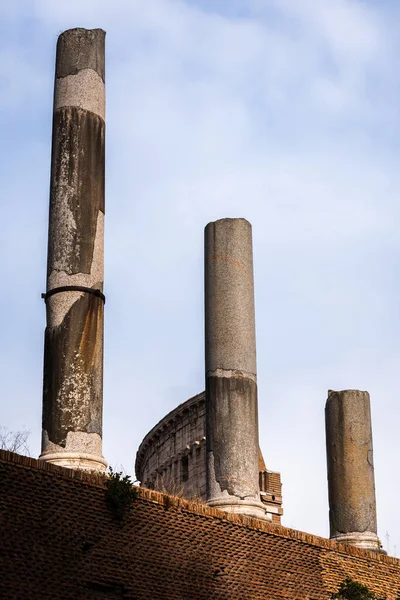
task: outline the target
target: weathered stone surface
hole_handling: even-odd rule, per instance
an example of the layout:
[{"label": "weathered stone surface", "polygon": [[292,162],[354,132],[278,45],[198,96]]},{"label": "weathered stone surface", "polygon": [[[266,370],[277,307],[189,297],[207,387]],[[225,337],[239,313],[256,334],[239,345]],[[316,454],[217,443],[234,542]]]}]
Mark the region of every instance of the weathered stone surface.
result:
[{"label": "weathered stone surface", "polygon": [[105,121],[105,107],[104,84],[100,76],[93,69],[83,69],[76,74],[67,76],[59,79],[58,78],[54,96],[54,112],[61,108],[70,107],[79,108],[94,113]]},{"label": "weathered stone surface", "polygon": [[[58,40],[54,104],[47,283],[47,292],[66,286],[77,286],[102,291],[104,274],[104,172],[105,168],[104,77],[104,31],[77,29],[62,33]],[[105,462],[101,455],[103,366],[103,302],[100,297],[81,291],[63,290],[46,299],[47,326],[45,336],[42,458],[66,466],[104,469]]]},{"label": "weathered stone surface", "polygon": [[[105,141],[104,122],[92,113],[76,108],[63,108],[55,113],[53,124],[53,145],[49,228],[48,277],[51,277],[53,272],[63,272],[69,275],[80,273],[87,274],[96,269],[103,271],[103,265],[93,265],[94,246],[96,237],[98,216],[99,210],[104,214],[104,174],[105,164],[104,145]],[[103,256],[99,255],[96,260],[103,261]],[[97,275],[102,278],[102,272]]]},{"label": "weathered stone surface", "polygon": [[207,225],[205,232],[205,246],[206,260],[205,264],[206,282],[205,292],[206,314],[206,373],[213,372],[219,369],[241,372],[256,377],[256,352],[254,295],[251,224],[244,219],[222,219]]},{"label": "weathered stone surface", "polygon": [[356,545],[378,549],[379,541],[376,535],[377,529],[372,437],[370,406],[369,392],[355,390],[333,391],[329,390],[325,409],[326,423],[326,437],[330,518],[330,537]]},{"label": "weathered stone surface", "polygon": [[260,501],[258,474],[258,430],[254,296],[251,224],[244,219],[223,219],[207,225],[205,232],[205,337],[206,389],[207,499],[209,504],[225,510],[242,513],[263,518],[266,512]]},{"label": "weathered stone surface", "polygon": [[259,498],[258,439],[257,386],[253,380],[243,377],[215,377],[209,376],[206,380],[206,396],[212,400],[207,406],[207,446],[209,450],[207,454],[207,459],[210,463],[209,470],[214,470],[214,477],[209,478],[209,486],[208,493],[210,498],[220,497],[225,491],[232,496],[237,496],[243,499],[249,497]]},{"label": "weathered stone surface", "polygon": [[56,79],[77,74],[80,70],[87,69],[92,69],[105,81],[105,31],[98,29],[89,30],[82,28],[75,28],[63,32],[58,38],[56,54]]},{"label": "weathered stone surface", "polygon": [[[181,404],[169,413],[150,430],[141,443],[137,452],[135,466],[136,477],[143,487],[169,493],[198,501],[206,502],[206,430],[205,391]],[[267,470],[260,447],[258,454],[259,488],[261,499],[265,508],[267,520],[280,524],[283,512],[282,503],[282,485],[279,473]]]},{"label": "weathered stone surface", "polygon": [[[51,433],[51,442],[65,448],[68,433],[77,431],[102,435],[102,378],[103,330],[103,303],[101,299],[90,294],[81,294],[80,298],[71,307],[59,326],[46,328],[45,337],[45,357],[43,401],[43,430]],[[55,295],[47,301],[50,310],[50,303],[57,300]]]}]

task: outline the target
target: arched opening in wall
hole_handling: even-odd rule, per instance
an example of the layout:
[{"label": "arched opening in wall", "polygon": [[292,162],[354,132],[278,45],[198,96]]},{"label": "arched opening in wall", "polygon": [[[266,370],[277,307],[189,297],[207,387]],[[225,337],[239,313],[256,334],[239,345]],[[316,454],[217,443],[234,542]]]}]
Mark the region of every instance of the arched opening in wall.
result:
[{"label": "arched opening in wall", "polygon": [[189,456],[186,456],[181,459],[181,481],[184,483],[188,481],[189,477]]}]

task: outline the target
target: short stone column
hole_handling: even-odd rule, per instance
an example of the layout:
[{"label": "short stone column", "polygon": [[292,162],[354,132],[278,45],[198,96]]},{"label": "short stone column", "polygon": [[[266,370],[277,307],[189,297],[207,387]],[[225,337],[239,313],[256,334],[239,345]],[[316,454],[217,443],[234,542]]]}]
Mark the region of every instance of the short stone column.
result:
[{"label": "short stone column", "polygon": [[266,511],[260,500],[258,458],[258,417],[257,394],[255,321],[252,246],[252,232],[250,223],[244,219],[221,219],[208,224],[205,229],[205,339],[206,405],[207,500],[208,504],[226,511],[240,513],[259,518],[266,518]]},{"label": "short stone column", "polygon": [[377,536],[377,526],[376,509],[370,400],[368,392],[356,390],[333,391],[329,390],[325,409],[326,425],[326,437],[329,501],[330,538],[354,546],[376,551],[380,551],[380,542]]},{"label": "short stone column", "polygon": [[103,351],[103,322],[104,300],[103,292],[104,252],[103,246],[104,224],[105,116],[105,32],[99,29],[87,30],[79,28],[66,31],[59,36],[57,43],[53,127],[48,252],[47,289],[45,296],[47,320],[45,336],[44,369],[42,459],[65,467],[104,470],[107,464],[102,455]]}]

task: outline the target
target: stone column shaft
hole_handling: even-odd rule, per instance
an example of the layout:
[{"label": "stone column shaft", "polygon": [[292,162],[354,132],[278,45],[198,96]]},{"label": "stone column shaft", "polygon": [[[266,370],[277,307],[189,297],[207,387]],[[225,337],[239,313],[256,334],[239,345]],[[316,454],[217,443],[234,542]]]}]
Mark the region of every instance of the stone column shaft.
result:
[{"label": "stone column shaft", "polygon": [[377,525],[374,474],[370,400],[368,392],[355,390],[333,391],[329,390],[325,411],[329,501],[330,535],[332,539],[363,548],[379,551],[380,544],[377,534]]},{"label": "stone column shaft", "polygon": [[265,509],[260,500],[258,458],[258,424],[254,296],[251,224],[244,219],[223,219],[207,225],[205,232],[205,332],[206,400],[207,480],[207,500],[209,504],[228,511],[241,513],[265,519]]},{"label": "stone column shaft", "polygon": [[[44,370],[42,459],[67,467],[104,470],[107,464],[102,455],[103,339],[103,322],[104,220],[105,120],[105,32],[99,29],[87,30],[78,28],[66,31],[59,36],[57,45],[54,102],[49,224],[46,306],[47,324],[45,335]],[[98,295],[75,288],[93,289]]]}]

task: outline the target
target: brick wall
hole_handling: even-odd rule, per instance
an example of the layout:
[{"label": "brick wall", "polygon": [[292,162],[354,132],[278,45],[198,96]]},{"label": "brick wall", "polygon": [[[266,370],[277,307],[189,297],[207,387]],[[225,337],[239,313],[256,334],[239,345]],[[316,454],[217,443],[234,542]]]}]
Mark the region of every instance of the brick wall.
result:
[{"label": "brick wall", "polygon": [[123,523],[117,522],[105,503],[104,477],[89,475],[0,451],[0,597],[9,600],[39,599],[43,600],[120,598],[138,600],[327,600],[347,576],[367,585],[381,598],[395,600],[400,590],[400,560],[353,548],[347,548],[334,542],[265,522],[220,512],[200,504],[142,489]]}]

